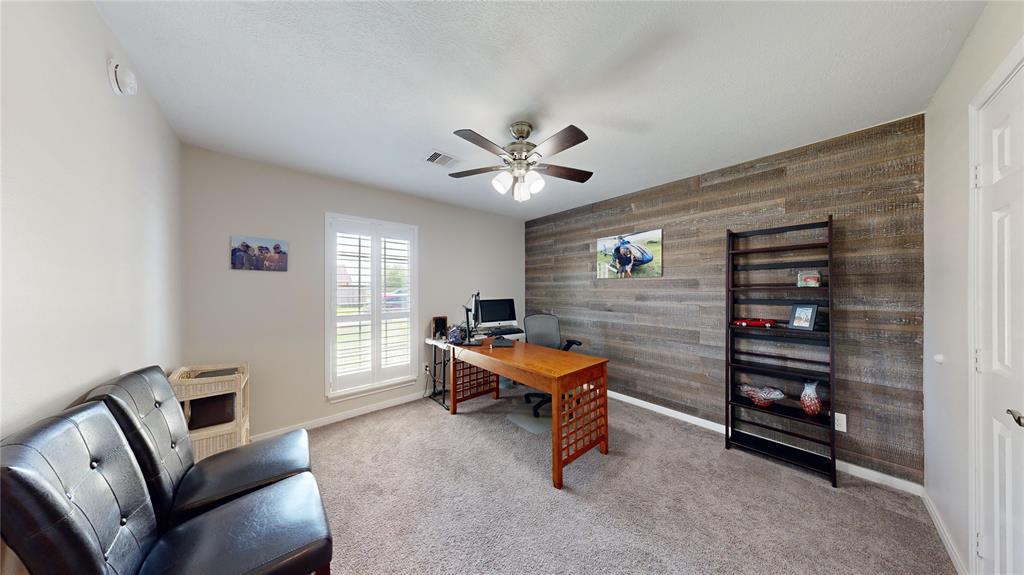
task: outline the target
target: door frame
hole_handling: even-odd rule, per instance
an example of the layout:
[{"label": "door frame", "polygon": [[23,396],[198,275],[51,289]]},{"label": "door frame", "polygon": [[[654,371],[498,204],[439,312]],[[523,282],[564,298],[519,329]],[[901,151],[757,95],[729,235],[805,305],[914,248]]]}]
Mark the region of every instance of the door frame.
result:
[{"label": "door frame", "polygon": [[968,372],[969,406],[968,455],[972,471],[969,475],[969,513],[968,572],[980,573],[981,563],[978,554],[979,535],[982,531],[981,516],[984,503],[981,499],[981,473],[983,432],[980,425],[983,420],[980,381],[980,374],[978,370],[978,345],[981,340],[982,318],[978,296],[980,292],[979,281],[980,264],[978,253],[980,247],[982,223],[980,188],[976,186],[976,174],[981,158],[980,110],[993,98],[1018,74],[1024,74],[1024,36],[1022,36],[968,106],[969,124],[969,144],[968,189],[970,201],[969,216],[969,236],[967,304],[968,314],[968,349],[969,367]]}]

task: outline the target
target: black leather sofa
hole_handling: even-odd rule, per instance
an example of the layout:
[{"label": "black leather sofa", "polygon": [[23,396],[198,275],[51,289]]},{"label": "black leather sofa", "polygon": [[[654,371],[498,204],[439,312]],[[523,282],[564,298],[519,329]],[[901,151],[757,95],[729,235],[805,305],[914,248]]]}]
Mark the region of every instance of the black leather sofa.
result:
[{"label": "black leather sofa", "polygon": [[124,433],[145,477],[160,526],[167,528],[237,497],[290,476],[311,470],[307,434],[304,428],[217,454],[195,463],[186,418],[161,367],[152,366],[125,374],[92,390],[84,401],[100,400],[105,403]]},{"label": "black leather sofa", "polygon": [[184,417],[160,368],[148,368],[127,374],[91,392],[85,402],[0,441],[0,535],[33,574],[65,573],[126,574],[178,573],[259,574],[328,573],[333,543],[318,487],[309,467],[308,445],[304,431],[245,446],[193,463]]}]

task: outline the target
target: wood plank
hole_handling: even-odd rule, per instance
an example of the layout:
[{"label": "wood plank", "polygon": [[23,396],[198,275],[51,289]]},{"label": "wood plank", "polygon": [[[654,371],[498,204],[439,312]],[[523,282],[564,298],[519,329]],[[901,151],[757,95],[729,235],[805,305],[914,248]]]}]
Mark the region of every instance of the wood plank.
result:
[{"label": "wood plank", "polygon": [[[835,377],[840,399],[835,409],[848,415],[849,432],[840,435],[839,457],[914,482],[923,477],[922,374],[924,118],[920,115],[526,222],[526,311],[547,311],[561,316],[563,335],[584,341],[584,352],[609,357],[609,389],[721,423],[723,414],[725,293],[725,232],[807,223],[834,214],[833,317],[836,335]],[[663,278],[638,281],[596,279],[596,238],[657,228],[663,229]],[[747,255],[736,263],[817,259],[812,251]],[[795,283],[795,269],[742,272],[757,282]],[[735,249],[759,249],[777,244],[777,235],[743,238]],[[820,359],[821,349],[791,344],[784,353]],[[820,230],[810,229],[792,234],[794,243],[821,242]],[[762,299],[795,297],[800,294],[750,291],[743,296]],[[737,347],[757,352],[781,348],[745,339]],[[752,311],[768,311],[768,306],[746,306]]]}]

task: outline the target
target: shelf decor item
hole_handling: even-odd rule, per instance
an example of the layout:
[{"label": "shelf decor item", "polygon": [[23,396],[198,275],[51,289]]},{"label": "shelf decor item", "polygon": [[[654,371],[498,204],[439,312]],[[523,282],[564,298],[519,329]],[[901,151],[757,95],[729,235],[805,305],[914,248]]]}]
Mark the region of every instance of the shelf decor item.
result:
[{"label": "shelf decor item", "polygon": [[803,391],[800,398],[800,403],[803,410],[807,415],[816,416],[821,412],[822,406],[821,399],[818,397],[816,388],[819,382],[816,381],[805,383]]},{"label": "shelf decor item", "polygon": [[448,342],[452,344],[459,345],[463,343],[465,334],[464,329],[457,326],[453,326],[448,329],[447,338]]},{"label": "shelf decor item", "polygon": [[813,331],[815,327],[815,320],[817,313],[817,305],[813,304],[795,304],[791,306],[790,320],[789,318],[788,328],[793,329],[809,331]]},{"label": "shelf decor item", "polygon": [[816,270],[804,270],[798,272],[797,287],[821,287],[821,278],[820,273]]},{"label": "shelf decor item", "polygon": [[[837,487],[835,418],[834,351],[831,316],[835,279],[832,273],[833,219],[830,215],[827,220],[738,232],[726,231],[726,338],[725,395],[726,449],[737,448],[788,463],[827,477],[833,486]],[[755,313],[761,316],[780,318],[772,329],[750,326],[751,315],[763,308],[778,310]],[[791,275],[799,270],[796,284]],[[789,322],[782,319],[789,311]]]},{"label": "shelf decor item", "polygon": [[448,320],[447,316],[436,316],[431,319],[431,325],[432,327],[430,335],[432,338],[439,339],[444,339],[448,332]]},{"label": "shelf decor item", "polygon": [[774,402],[785,398],[784,393],[780,390],[771,386],[757,387],[744,384],[740,386],[740,391],[750,399],[753,403],[759,407],[770,407]]},{"label": "shelf decor item", "polygon": [[757,327],[772,328],[777,324],[776,320],[771,319],[751,318],[742,318],[733,320],[733,325],[744,327]]},{"label": "shelf decor item", "polygon": [[200,365],[179,367],[172,372],[169,379],[176,396],[181,403],[188,424],[190,437],[193,443],[194,456],[197,461],[216,453],[250,443],[249,418],[249,368],[247,363]]}]

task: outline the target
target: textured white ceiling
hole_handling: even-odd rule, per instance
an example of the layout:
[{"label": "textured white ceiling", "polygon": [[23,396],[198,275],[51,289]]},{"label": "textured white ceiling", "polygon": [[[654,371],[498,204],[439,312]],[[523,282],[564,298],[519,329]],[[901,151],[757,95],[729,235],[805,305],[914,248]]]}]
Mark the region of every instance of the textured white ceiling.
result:
[{"label": "textured white ceiling", "polygon": [[[184,142],[255,159],[526,219],[635,191],[923,111],[984,5],[980,3],[337,3],[133,3],[99,3],[100,12],[124,45],[146,89],[154,95]],[[487,175],[455,181],[446,172],[496,164],[494,157],[451,134],[468,127],[503,145],[511,139],[505,127],[518,118],[535,123],[534,143],[573,122],[591,138],[550,161],[596,172],[587,184],[551,179],[543,192],[522,205],[492,191]],[[434,148],[460,160],[450,171],[424,162]]]}]

